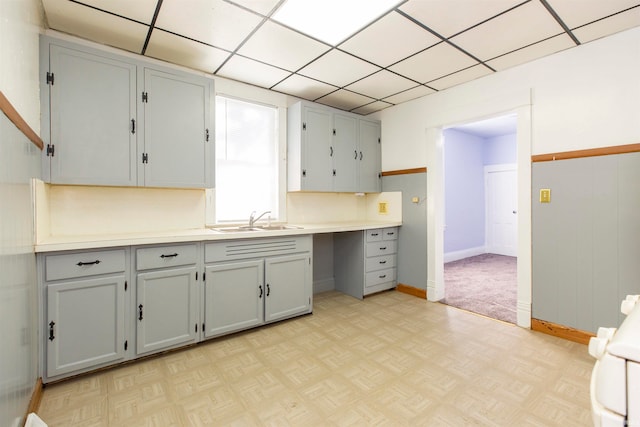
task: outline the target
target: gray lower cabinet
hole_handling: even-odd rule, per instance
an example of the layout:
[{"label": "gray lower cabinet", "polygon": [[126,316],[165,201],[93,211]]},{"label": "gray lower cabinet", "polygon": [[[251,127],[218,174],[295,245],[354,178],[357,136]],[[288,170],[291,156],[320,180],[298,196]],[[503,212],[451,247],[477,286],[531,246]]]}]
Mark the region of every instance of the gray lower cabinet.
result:
[{"label": "gray lower cabinet", "polygon": [[389,227],[378,229],[338,233],[334,233],[334,275],[336,289],[360,299],[369,294],[395,288],[397,284],[396,268],[397,264],[397,245],[398,227]]},{"label": "gray lower cabinet", "polygon": [[136,322],[136,355],[144,355],[196,342],[199,336],[198,332],[199,314],[197,281],[199,244],[194,244],[135,248],[136,266],[136,300],[135,304]]},{"label": "gray lower cabinet", "polygon": [[126,309],[129,296],[128,275],[128,249],[113,249],[104,251],[70,252],[58,254],[38,254],[38,271],[40,278],[43,301],[42,307],[44,324],[43,343],[43,382],[47,382],[123,361],[127,358],[128,340],[126,326]]},{"label": "gray lower cabinet", "polygon": [[212,337],[312,312],[312,268],[311,263],[312,239],[309,235],[280,238],[263,238],[211,243],[205,244],[205,317],[204,321],[205,337]]}]

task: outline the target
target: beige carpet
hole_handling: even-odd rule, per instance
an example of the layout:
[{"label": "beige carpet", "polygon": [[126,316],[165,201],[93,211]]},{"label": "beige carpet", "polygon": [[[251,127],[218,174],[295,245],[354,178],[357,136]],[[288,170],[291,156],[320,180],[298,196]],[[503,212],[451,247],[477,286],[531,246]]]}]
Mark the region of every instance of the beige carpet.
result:
[{"label": "beige carpet", "polygon": [[444,264],[445,291],[445,298],[442,302],[449,305],[500,320],[516,324],[517,292],[516,257],[512,257],[493,254],[484,254]]}]

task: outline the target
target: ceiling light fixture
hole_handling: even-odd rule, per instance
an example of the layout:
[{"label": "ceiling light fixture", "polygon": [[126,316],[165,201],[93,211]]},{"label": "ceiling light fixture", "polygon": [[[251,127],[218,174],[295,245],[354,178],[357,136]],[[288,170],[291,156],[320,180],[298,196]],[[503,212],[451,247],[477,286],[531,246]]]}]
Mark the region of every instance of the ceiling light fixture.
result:
[{"label": "ceiling light fixture", "polygon": [[366,26],[401,3],[403,0],[323,0],[319,1],[299,0],[288,0],[271,16],[274,20],[301,32],[331,45],[336,46],[358,31]]}]

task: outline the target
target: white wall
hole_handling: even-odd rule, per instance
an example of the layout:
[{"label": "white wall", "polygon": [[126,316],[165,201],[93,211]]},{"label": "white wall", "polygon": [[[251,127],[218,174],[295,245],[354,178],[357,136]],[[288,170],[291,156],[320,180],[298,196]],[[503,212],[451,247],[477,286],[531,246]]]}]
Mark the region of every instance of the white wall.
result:
[{"label": "white wall", "polygon": [[[500,109],[504,99],[518,93],[531,92],[532,108],[532,154],[538,154],[634,143],[640,142],[640,80],[637,76],[640,69],[640,26],[636,28],[601,39],[440,92],[383,110],[378,116],[383,120],[382,133],[382,170],[393,170],[428,166],[430,160],[425,143],[425,129],[457,111],[479,105],[487,105],[489,110]],[[487,113],[478,108],[479,117]],[[507,101],[504,108],[510,108]]]},{"label": "white wall", "polygon": [[[37,332],[37,291],[33,237],[30,178],[39,176],[40,152],[2,115],[0,125],[0,272],[0,334],[4,342],[0,346],[0,426],[21,426],[38,375],[37,364],[38,347]],[[0,89],[20,114],[37,133],[40,129],[39,118],[40,110],[38,76],[38,35],[43,24],[43,14],[40,0],[0,0]]]}]

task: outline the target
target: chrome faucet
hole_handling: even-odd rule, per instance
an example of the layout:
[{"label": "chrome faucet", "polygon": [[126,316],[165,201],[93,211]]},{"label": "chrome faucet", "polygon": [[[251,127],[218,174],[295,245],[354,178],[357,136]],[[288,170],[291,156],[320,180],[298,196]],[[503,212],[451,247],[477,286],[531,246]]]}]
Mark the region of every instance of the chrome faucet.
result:
[{"label": "chrome faucet", "polygon": [[269,214],[272,212],[270,211],[266,211],[259,215],[257,218],[255,217],[256,211],[253,211],[250,216],[249,221],[249,228],[253,228],[254,227],[254,223],[264,216],[264,215]]}]

